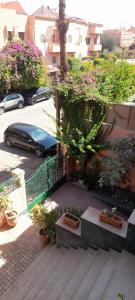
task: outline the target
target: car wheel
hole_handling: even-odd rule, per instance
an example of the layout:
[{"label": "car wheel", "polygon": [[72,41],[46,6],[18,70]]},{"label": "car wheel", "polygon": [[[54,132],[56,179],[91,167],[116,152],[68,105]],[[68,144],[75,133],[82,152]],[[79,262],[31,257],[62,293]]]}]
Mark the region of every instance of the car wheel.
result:
[{"label": "car wheel", "polygon": [[47,95],[46,100],[50,100],[51,99],[51,95]]},{"label": "car wheel", "polygon": [[6,138],[5,141],[6,146],[11,147],[12,146],[12,142],[11,142],[10,138]]},{"label": "car wheel", "polygon": [[37,157],[43,157],[44,153],[42,150],[38,149],[36,149],[35,153]]},{"label": "car wheel", "polygon": [[19,102],[18,104],[18,108],[21,109],[23,108],[23,102]]},{"label": "car wheel", "polygon": [[34,105],[36,102],[36,100],[34,99],[31,100],[31,105]]},{"label": "car wheel", "polygon": [[0,110],[0,114],[3,114],[4,112],[5,111],[3,107],[1,107]]}]

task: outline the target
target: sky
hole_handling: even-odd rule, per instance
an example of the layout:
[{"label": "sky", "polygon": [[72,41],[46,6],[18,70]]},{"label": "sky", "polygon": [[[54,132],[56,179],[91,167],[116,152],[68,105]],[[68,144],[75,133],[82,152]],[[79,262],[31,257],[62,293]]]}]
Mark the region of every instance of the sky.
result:
[{"label": "sky", "polygon": [[[78,0],[66,0],[66,13],[70,16],[74,16],[79,17],[91,22],[95,22],[99,23],[104,24],[104,28],[115,28],[126,27],[135,26],[135,0],[111,0],[113,1],[107,0],[82,0],[84,1]],[[34,12],[37,8],[38,9],[43,3],[45,6],[56,7],[58,6],[58,0],[20,0],[21,3],[27,12],[30,13]]]}]

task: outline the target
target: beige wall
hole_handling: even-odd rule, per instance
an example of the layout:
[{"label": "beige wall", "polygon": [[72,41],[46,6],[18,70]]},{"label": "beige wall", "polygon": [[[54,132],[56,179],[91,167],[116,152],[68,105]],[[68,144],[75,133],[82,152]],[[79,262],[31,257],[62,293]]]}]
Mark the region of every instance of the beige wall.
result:
[{"label": "beige wall", "polygon": [[104,33],[106,33],[113,37],[116,41],[118,46],[122,48],[127,48],[133,43],[134,43],[135,38],[135,34],[131,32],[130,32],[127,30],[113,29],[115,30],[111,29],[113,30],[105,30]]},{"label": "beige wall", "polygon": [[15,35],[15,39],[18,39],[18,32],[25,32],[25,28],[27,21],[28,16],[26,15],[16,14],[15,10],[10,9],[0,8],[0,48],[1,48],[6,44],[8,40],[8,36],[7,32],[9,31],[13,31],[14,28]]},{"label": "beige wall", "polygon": [[25,175],[24,171],[18,168],[12,171],[13,176],[16,175],[18,175],[18,177],[20,180],[20,187],[16,189],[8,195],[9,201],[12,203],[13,209],[17,211],[18,216],[19,216],[27,212],[27,208],[26,193],[25,186],[24,173]]}]

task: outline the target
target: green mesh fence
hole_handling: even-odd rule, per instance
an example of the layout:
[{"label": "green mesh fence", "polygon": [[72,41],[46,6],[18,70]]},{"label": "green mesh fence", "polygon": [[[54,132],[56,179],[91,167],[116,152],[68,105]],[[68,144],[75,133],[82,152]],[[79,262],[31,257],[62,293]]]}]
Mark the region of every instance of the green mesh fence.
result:
[{"label": "green mesh fence", "polygon": [[20,187],[20,180],[17,175],[16,175],[12,177],[8,180],[2,183],[0,183],[0,193],[5,192],[7,194],[11,193],[13,191],[19,187]]},{"label": "green mesh fence", "polygon": [[30,179],[26,181],[26,194],[28,206],[28,209],[31,209],[36,203],[40,203],[42,200],[46,198],[49,192],[54,186],[64,175],[63,167],[64,159],[63,157],[54,156],[45,160],[43,164],[39,166],[33,175]]}]

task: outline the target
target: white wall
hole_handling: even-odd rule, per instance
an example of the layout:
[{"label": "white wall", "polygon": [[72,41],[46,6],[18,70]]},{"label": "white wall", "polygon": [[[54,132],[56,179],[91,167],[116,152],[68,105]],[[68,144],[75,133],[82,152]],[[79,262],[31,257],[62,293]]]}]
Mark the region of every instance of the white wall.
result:
[{"label": "white wall", "polygon": [[[75,56],[78,57],[82,57],[87,56],[87,52],[88,48],[86,44],[86,39],[87,35],[88,27],[87,25],[74,23],[69,23],[69,26],[67,34],[67,41],[70,34],[72,37],[72,46],[74,50],[75,48]],[[79,41],[79,36],[81,37],[82,41],[80,39],[80,44]]]},{"label": "white wall", "polygon": [[[47,53],[48,43],[50,42],[44,42],[46,43],[41,42],[41,35],[44,34],[48,38],[50,37],[51,39],[51,30],[49,30],[49,27],[54,26],[55,26],[55,21],[38,20],[35,20],[35,43],[37,47],[41,50],[44,56],[46,56],[47,62],[51,64],[50,57],[49,53],[45,55],[46,51]],[[50,35],[49,33],[50,31]]]}]

